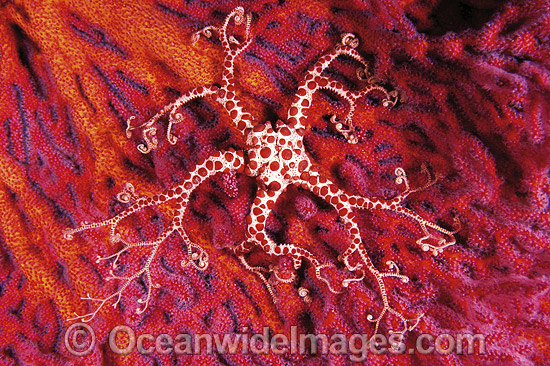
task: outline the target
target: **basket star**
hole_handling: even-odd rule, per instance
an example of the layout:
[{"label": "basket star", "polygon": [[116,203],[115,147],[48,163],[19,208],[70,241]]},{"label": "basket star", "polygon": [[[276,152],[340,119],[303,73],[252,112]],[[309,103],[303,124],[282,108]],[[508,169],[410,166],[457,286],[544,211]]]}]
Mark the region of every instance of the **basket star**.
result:
[{"label": "basket star", "polygon": [[[132,248],[145,247],[149,250],[145,261],[137,271],[128,276],[115,276],[113,271],[108,279],[120,280],[121,284],[116,292],[105,298],[84,297],[97,304],[94,311],[74,318],[86,321],[92,320],[102,307],[112,300],[114,308],[119,303],[124,292],[134,280],[144,278],[148,285],[145,298],[137,299],[143,306],[137,310],[140,314],[148,307],[153,289],[158,286],[153,283],[151,269],[161,245],[174,232],[180,235],[187,247],[187,259],[181,262],[182,267],[191,266],[202,271],[208,270],[209,256],[206,250],[191,241],[183,227],[186,210],[192,192],[210,177],[219,173],[235,171],[256,178],[257,192],[246,220],[247,228],[245,241],[229,249],[244,267],[258,275],[275,302],[277,298],[273,287],[279,282],[288,283],[295,281],[295,275],[283,277],[276,266],[267,268],[251,266],[246,259],[246,254],[257,248],[274,257],[286,256],[290,258],[296,271],[305,260],[313,267],[317,279],[325,283],[333,294],[370,275],[378,286],[383,305],[382,311],[376,316],[369,314],[366,318],[375,324],[375,335],[384,316],[391,314],[400,320],[403,329],[389,332],[402,333],[412,330],[418,323],[422,314],[410,320],[392,307],[388,295],[387,282],[394,278],[406,283],[410,278],[400,273],[396,262],[387,261],[388,270],[382,271],[375,267],[363,243],[355,214],[356,210],[385,210],[407,217],[418,224],[424,235],[416,241],[422,249],[436,255],[445,248],[455,244],[455,234],[459,226],[457,219],[455,231],[448,230],[429,221],[402,205],[403,200],[410,194],[433,184],[435,180],[430,178],[424,186],[414,189],[410,187],[405,171],[401,167],[395,170],[395,183],[404,186],[403,192],[392,199],[381,199],[349,194],[320,172],[306,152],[303,141],[306,130],[305,117],[312,105],[314,94],[321,90],[330,91],[346,101],[349,106],[343,120],[333,115],[330,121],[349,144],[359,143],[353,123],[353,117],[357,101],[373,94],[382,95],[382,107],[391,108],[397,103],[397,93],[377,84],[372,78],[367,78],[368,62],[357,52],[358,40],[353,34],[343,34],[339,43],[315,63],[306,73],[296,92],[285,121],[260,121],[247,111],[247,106],[239,99],[235,79],[235,59],[251,44],[250,31],[251,16],[239,7],[231,12],[220,27],[209,26],[194,34],[193,41],[198,42],[201,36],[219,38],[225,54],[221,84],[198,87],[188,91],[144,123],[134,126],[134,116],[127,121],[126,135],[130,138],[133,130],[140,130],[144,142],[136,148],[145,155],[158,147],[157,126],[161,117],[168,115],[166,138],[170,144],[176,144],[178,139],[172,132],[174,126],[185,119],[180,112],[183,105],[197,98],[213,97],[226,110],[233,124],[245,137],[246,149],[242,151],[229,150],[216,152],[197,164],[192,171],[187,172],[182,183],[150,197],[138,196],[129,182],[118,196],[120,202],[132,203],[130,207],[112,218],[94,223],[83,222],[79,227],[65,230],[64,235],[67,240],[73,239],[75,234],[84,230],[109,227],[111,242],[124,244],[121,250],[107,257],[98,257],[97,262],[114,259],[112,269],[116,268],[121,255]],[[277,243],[266,233],[266,222],[279,198],[291,186],[300,186],[328,202],[336,211],[350,236],[350,243],[338,258],[350,275],[335,284],[327,274],[328,268],[335,268],[335,264],[322,262],[314,254],[297,243]],[[175,204],[174,216],[165,230],[153,240],[132,242],[124,239],[117,229],[121,220],[147,207],[159,205],[171,201]],[[365,84],[359,91],[352,91],[323,72],[340,56],[351,58],[361,64],[356,77]],[[244,40],[239,41],[236,36],[228,34],[228,26],[232,23],[245,26]],[[301,287],[298,291],[305,301],[311,301],[307,290]]]}]

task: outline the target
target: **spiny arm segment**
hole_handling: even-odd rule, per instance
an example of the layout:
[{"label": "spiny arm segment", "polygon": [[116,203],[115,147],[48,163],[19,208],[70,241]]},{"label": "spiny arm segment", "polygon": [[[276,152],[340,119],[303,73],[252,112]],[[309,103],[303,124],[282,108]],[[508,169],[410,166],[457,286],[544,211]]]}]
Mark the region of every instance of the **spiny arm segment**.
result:
[{"label": "spiny arm segment", "polygon": [[[113,308],[120,302],[123,293],[133,281],[144,276],[147,287],[146,298],[137,300],[143,306],[136,311],[140,314],[147,309],[151,295],[152,288],[159,287],[152,282],[151,267],[161,245],[173,232],[179,233],[187,248],[188,257],[180,263],[184,268],[190,265],[203,272],[208,266],[208,254],[203,248],[190,240],[183,227],[184,216],[191,193],[208,178],[220,172],[227,172],[231,170],[242,172],[245,164],[243,152],[231,149],[225,152],[217,152],[197,165],[193,171],[186,173],[183,183],[175,187],[168,189],[161,193],[148,198],[135,196],[133,185],[128,183],[122,192],[116,195],[121,202],[127,203],[136,200],[131,206],[113,218],[95,223],[84,222],[80,227],[73,229],[65,229],[63,233],[66,240],[74,240],[74,234],[85,230],[98,228],[106,226],[110,229],[110,241],[114,243],[122,242],[123,248],[113,255],[103,257],[97,256],[96,263],[112,259],[110,274],[107,280],[119,280],[123,282],[117,291],[105,298],[100,299],[87,296],[82,299],[98,303],[94,311],[83,315],[79,315],[75,313],[75,317],[68,320],[80,319],[84,321],[90,321],[106,303],[116,298]],[[175,200],[175,214],[168,229],[153,240],[132,242],[125,239],[116,231],[121,220],[149,206],[159,205]],[[143,266],[132,274],[127,276],[116,276],[113,271],[117,269],[120,256],[132,248],[150,248]]]},{"label": "spiny arm segment", "polygon": [[130,117],[127,122],[126,134],[127,138],[131,138],[131,131],[138,129],[142,129],[142,136],[145,142],[144,144],[140,144],[137,148],[141,153],[146,154],[158,147],[158,139],[156,138],[157,128],[153,126],[161,117],[168,113],[169,113],[169,122],[166,134],[166,137],[170,144],[174,145],[177,141],[177,137],[172,134],[172,130],[173,126],[183,121],[183,116],[180,109],[187,103],[194,99],[204,97],[215,94],[219,88],[213,85],[212,86],[198,87],[188,91],[181,96],[175,101],[166,106],[154,116],[147,121],[137,126],[130,125],[135,118],[135,116]]},{"label": "spiny arm segment", "polygon": [[[335,115],[332,116],[331,121],[339,132],[344,136],[349,143],[355,144],[359,141],[355,135],[355,129],[352,121],[357,101],[362,98],[376,92],[383,94],[382,105],[386,107],[393,107],[397,102],[397,91],[388,91],[383,87],[376,84],[374,78],[367,78],[368,72],[368,64],[360,54],[354,49],[358,44],[358,39],[352,34],[348,33],[342,35],[342,41],[332,51],[325,55],[309,69],[304,80],[299,84],[297,93],[291,106],[288,111],[288,123],[298,129],[305,129],[304,118],[308,110],[311,106],[313,96],[317,91],[322,89],[331,91],[347,101],[349,105],[347,114],[343,121],[339,120]],[[358,61],[363,67],[357,70],[357,75],[358,79],[367,81],[367,85],[362,89],[358,91],[351,91],[341,83],[334,80],[328,76],[322,75],[324,70],[326,70],[335,59],[342,55],[346,55]]]},{"label": "spiny arm segment", "polygon": [[[251,14],[245,14],[243,7],[238,7],[227,16],[222,27],[208,26],[192,35],[193,45],[199,40],[201,34],[208,38],[212,37],[213,33],[217,33],[222,44],[225,56],[224,60],[221,86],[212,85],[202,86],[189,90],[172,103],[168,104],[154,116],[147,121],[137,126],[132,126],[132,121],[136,118],[132,116],[127,121],[126,135],[130,139],[132,130],[142,129],[143,144],[138,145],[138,150],[145,154],[158,147],[157,129],[154,125],[161,117],[169,113],[169,121],[166,134],[167,141],[172,145],[177,142],[177,137],[172,134],[173,126],[183,121],[183,115],[180,110],[185,104],[197,98],[204,98],[210,96],[215,96],[216,101],[223,105],[239,130],[243,132],[254,127],[255,123],[251,114],[245,111],[245,107],[236,94],[234,71],[234,63],[237,56],[251,44],[250,33]],[[237,26],[245,23],[245,38],[243,42],[238,41],[236,37],[228,34],[227,29],[232,19]]]}]

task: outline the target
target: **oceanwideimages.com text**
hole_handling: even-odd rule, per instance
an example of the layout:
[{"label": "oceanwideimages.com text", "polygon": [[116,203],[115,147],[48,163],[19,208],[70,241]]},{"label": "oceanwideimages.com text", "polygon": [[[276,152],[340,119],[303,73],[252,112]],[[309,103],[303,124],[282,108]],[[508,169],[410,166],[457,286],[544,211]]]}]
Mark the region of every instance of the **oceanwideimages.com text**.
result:
[{"label": "oceanwideimages.com text", "polygon": [[[273,354],[277,355],[292,354],[320,354],[347,355],[351,361],[358,362],[364,361],[369,354],[380,355],[388,353],[397,354],[433,354],[448,355],[453,353],[460,355],[480,355],[486,352],[485,336],[481,334],[441,334],[436,336],[429,334],[422,334],[417,337],[412,348],[401,334],[391,334],[387,336],[380,334],[369,336],[365,334],[346,335],[337,333],[332,335],[320,334],[299,334],[297,326],[292,326],[290,334],[273,333],[270,327],[264,327],[262,333],[254,333],[245,327],[241,333],[219,334],[190,334],[184,333],[172,335],[167,333],[156,334],[144,333],[137,334],[130,326],[118,325],[110,331],[107,342],[111,351],[119,355],[128,355],[135,352],[145,355],[160,354],[190,355],[197,354]],[[91,352],[96,345],[95,331],[87,323],[75,323],[69,327],[65,333],[65,346],[70,353],[77,356],[82,356]]]}]

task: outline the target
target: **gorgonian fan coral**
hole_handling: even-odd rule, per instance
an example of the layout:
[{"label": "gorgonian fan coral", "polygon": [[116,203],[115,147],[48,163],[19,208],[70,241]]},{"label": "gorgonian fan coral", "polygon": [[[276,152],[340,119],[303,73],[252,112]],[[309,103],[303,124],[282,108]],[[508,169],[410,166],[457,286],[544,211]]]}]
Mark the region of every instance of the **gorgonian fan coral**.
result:
[{"label": "gorgonian fan coral", "polygon": [[[13,365],[181,364],[186,365],[349,365],[353,350],[324,353],[246,354],[213,353],[116,355],[109,349],[108,334],[116,325],[129,325],[137,334],[250,335],[269,327],[271,334],[364,335],[367,340],[376,328],[376,319],[385,309],[378,282],[357,251],[348,258],[350,272],[342,258],[354,240],[342,208],[350,207],[365,251],[376,271],[407,275],[407,284],[392,276],[382,278],[390,308],[414,321],[424,313],[416,328],[405,335],[406,352],[368,356],[367,364],[539,366],[550,358],[550,253],[550,123],[550,8],[548,1],[438,0],[419,1],[341,0],[317,1],[298,0],[231,2],[196,0],[116,1],[62,1],[0,0],[0,285],[0,364]],[[313,254],[318,264],[304,256],[296,271],[292,254],[275,255],[250,232],[264,211],[254,203],[263,187],[261,175],[248,175],[250,143],[219,98],[227,54],[219,36],[228,15],[239,5],[247,9],[239,26],[231,18],[225,30],[231,51],[245,47],[233,61],[235,99],[245,107],[235,110],[255,125],[264,123],[279,139],[284,128],[297,132],[287,117],[308,72],[349,32],[360,42],[355,49],[369,67],[343,53],[310,82],[314,85],[329,77],[351,93],[348,99],[336,90],[318,87],[299,119],[305,130],[300,138],[312,170],[304,185],[290,182],[270,210],[262,231],[280,249],[289,244]],[[447,230],[454,230],[452,219],[459,216],[462,227],[454,236],[456,243],[435,256],[415,242],[426,235],[418,221],[394,210],[352,207],[349,201],[336,206],[311,189],[311,175],[334,183],[345,195],[389,201],[407,191],[406,182],[395,183],[404,171],[411,190],[432,183],[396,204]],[[117,222],[113,243],[108,225],[75,233],[71,242],[63,238],[63,229],[119,217],[140,201],[185,184],[191,171],[203,182],[192,186],[179,226],[190,241],[186,242],[176,229],[160,244],[151,264],[146,263],[156,245],[131,246],[160,239],[178,217],[177,198],[144,207]],[[97,345],[81,358],[69,353],[62,334],[79,321],[66,321],[77,314],[92,314],[102,303],[80,300],[87,294],[102,301],[119,290],[128,280],[105,281],[111,275],[124,278],[143,271],[127,285],[115,309],[118,294],[108,300],[89,324],[97,333]],[[476,347],[474,355],[408,353],[422,335],[485,334],[486,354]],[[386,310],[377,330],[380,334],[404,330],[402,319]],[[220,152],[221,172],[203,179],[197,168]],[[200,86],[218,87],[218,91],[183,103],[185,93]],[[243,151],[244,171],[227,162],[225,152]],[[146,155],[135,148],[155,141],[158,145]],[[451,241],[451,237],[427,226],[428,234]],[[273,149],[269,160],[282,163],[282,151]],[[257,166],[271,171],[260,155],[256,157]],[[170,104],[179,99],[183,102],[171,116]],[[381,87],[353,100],[369,86]],[[264,129],[260,146],[270,146]],[[167,112],[148,125],[157,112]],[[247,39],[247,14],[252,15]],[[234,252],[246,240],[250,246]],[[437,247],[437,238],[426,242]]]}]

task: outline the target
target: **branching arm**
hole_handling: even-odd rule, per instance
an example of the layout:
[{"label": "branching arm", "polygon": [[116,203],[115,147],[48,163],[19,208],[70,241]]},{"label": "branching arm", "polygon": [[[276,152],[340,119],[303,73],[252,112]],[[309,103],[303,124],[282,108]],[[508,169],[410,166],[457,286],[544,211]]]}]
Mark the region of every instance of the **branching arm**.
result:
[{"label": "branching arm", "polygon": [[[240,172],[244,171],[244,153],[232,150],[224,152],[217,152],[197,165],[193,171],[187,173],[183,183],[175,187],[168,189],[162,193],[149,198],[141,197],[136,197],[132,184],[126,184],[125,189],[118,195],[119,201],[126,202],[138,198],[132,206],[113,218],[96,223],[84,223],[78,228],[64,230],[64,235],[67,240],[72,240],[75,233],[89,229],[109,226],[111,242],[120,242],[124,245],[121,250],[111,255],[103,257],[98,256],[96,262],[112,260],[110,275],[106,280],[121,280],[122,284],[115,293],[103,299],[93,298],[89,296],[82,298],[99,304],[94,311],[83,315],[79,315],[75,313],[75,317],[69,320],[81,319],[83,321],[90,321],[106,303],[115,298],[114,307],[119,303],[124,292],[133,281],[144,275],[147,288],[147,293],[144,299],[138,299],[138,303],[143,304],[138,313],[145,311],[148,306],[152,289],[159,286],[152,283],[151,266],[161,245],[175,230],[179,233],[187,247],[188,259],[181,262],[182,267],[192,266],[199,270],[205,270],[208,266],[208,254],[202,247],[192,242],[187,235],[183,227],[184,216],[191,193],[208,178],[215,174],[232,170],[236,170]],[[153,240],[132,242],[122,238],[116,229],[121,220],[146,207],[163,204],[170,201],[175,201],[176,213],[170,224],[169,229]],[[145,247],[151,248],[145,257],[145,264],[131,275],[123,276],[113,275],[122,254],[132,249]]]},{"label": "branching arm", "polygon": [[[347,287],[353,282],[360,281],[363,279],[365,274],[363,268],[367,269],[377,282],[382,297],[383,309],[376,319],[370,314],[367,319],[376,323],[374,335],[377,333],[380,322],[386,313],[390,313],[399,318],[403,326],[403,330],[395,333],[402,333],[413,328],[408,325],[412,320],[407,319],[390,305],[384,279],[388,277],[396,278],[405,283],[409,281],[408,277],[401,274],[397,265],[392,261],[387,262],[388,268],[388,272],[380,272],[373,264],[362,243],[354,212],[352,210],[353,205],[349,201],[348,195],[340,189],[332,182],[316,172],[308,172],[296,179],[295,184],[298,184],[324,199],[334,207],[342,220],[351,236],[351,244],[340,257],[350,272],[357,271],[363,272],[361,278],[350,278],[342,281],[342,286]],[[351,256],[356,252],[362,260],[359,264],[353,266],[349,263]],[[416,320],[417,323],[422,314]]]},{"label": "branching arm", "polygon": [[431,178],[426,168],[422,168],[428,178],[427,183],[420,187],[415,189],[411,189],[403,168],[396,168],[396,184],[405,184],[405,191],[392,199],[387,200],[377,199],[370,199],[365,197],[354,195],[349,195],[348,200],[353,207],[359,208],[388,210],[405,216],[417,222],[424,233],[423,237],[417,240],[417,244],[425,251],[431,251],[435,256],[444,249],[455,244],[456,240],[454,236],[460,229],[460,223],[457,217],[454,220],[455,229],[451,231],[429,221],[400,204],[409,194],[422,190],[434,184],[436,180]]},{"label": "branching arm", "polygon": [[[336,116],[331,117],[331,122],[335,124],[337,130],[346,138],[348,142],[354,144],[358,142],[352,120],[356,105],[357,100],[361,98],[377,92],[382,95],[382,102],[383,106],[388,107],[395,105],[397,101],[397,92],[393,91],[388,91],[383,87],[375,84],[373,78],[367,79],[368,71],[368,64],[358,52],[354,49],[358,44],[358,40],[351,34],[343,34],[341,43],[336,46],[332,51],[321,58],[307,73],[304,81],[299,84],[297,93],[289,110],[287,119],[289,124],[293,125],[297,130],[305,130],[304,118],[313,101],[313,95],[320,89],[330,90],[347,101],[349,105],[348,112],[343,121],[339,120]],[[362,90],[355,92],[351,91],[341,83],[334,80],[329,77],[322,75],[323,71],[338,57],[342,55],[346,55],[356,60],[364,67],[357,70],[357,75],[358,79],[367,81],[367,85]]]}]

